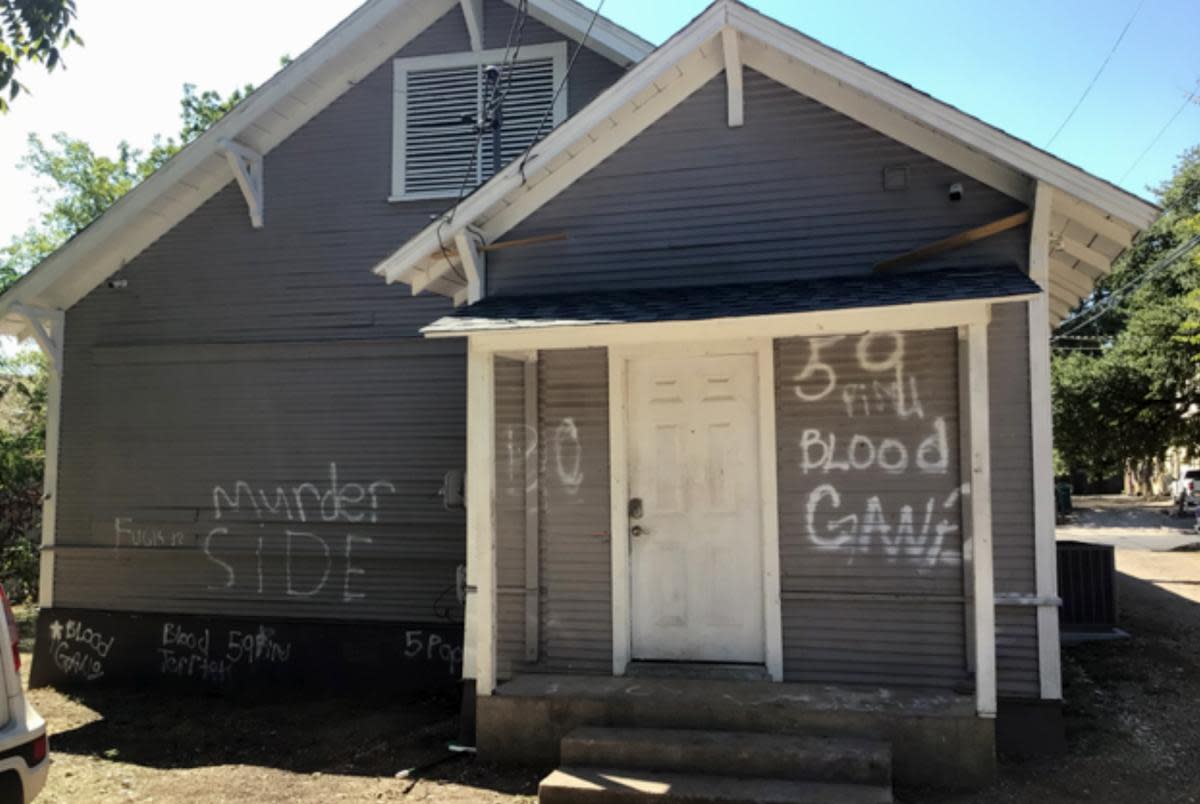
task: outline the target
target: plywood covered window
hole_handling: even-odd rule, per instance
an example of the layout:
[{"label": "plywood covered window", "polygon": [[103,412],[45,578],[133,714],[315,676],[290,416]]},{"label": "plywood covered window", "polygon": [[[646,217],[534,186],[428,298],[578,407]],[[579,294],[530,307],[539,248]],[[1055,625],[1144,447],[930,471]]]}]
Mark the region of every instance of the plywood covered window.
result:
[{"label": "plywood covered window", "polygon": [[494,168],[492,132],[477,133],[475,123],[480,117],[488,90],[484,72],[488,64],[502,67],[500,87],[503,92],[500,165],[505,166],[529,147],[548,108],[550,113],[541,132],[543,136],[566,118],[567,89],[555,94],[566,74],[566,44],[560,43],[523,47],[512,64],[505,66],[503,49],[394,60],[394,127],[392,200],[455,197],[463,186],[467,192],[490,178]]}]

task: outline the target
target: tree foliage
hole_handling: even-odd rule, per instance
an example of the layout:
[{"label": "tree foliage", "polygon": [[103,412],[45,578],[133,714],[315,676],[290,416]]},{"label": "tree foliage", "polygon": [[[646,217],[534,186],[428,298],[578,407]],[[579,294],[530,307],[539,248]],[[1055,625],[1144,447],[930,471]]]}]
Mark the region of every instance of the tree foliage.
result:
[{"label": "tree foliage", "polygon": [[1167,266],[1162,257],[1200,233],[1200,147],[1183,153],[1172,179],[1155,191],[1165,213],[1133,243],[1096,290],[1060,328],[1052,367],[1055,443],[1060,465],[1096,479],[1127,471],[1147,481],[1156,461],[1172,446],[1193,446],[1200,442],[1200,416],[1194,415],[1200,400],[1200,248]]},{"label": "tree foliage", "polygon": [[45,65],[48,71],[54,70],[61,62],[61,49],[72,43],[82,45],[82,41],[73,27],[76,14],[75,0],[0,0],[0,113],[7,112],[9,105],[26,87],[17,80],[16,73],[23,64],[32,62]]},{"label": "tree foliage", "polygon": [[24,352],[0,361],[0,579],[9,595],[16,600],[30,599],[36,594],[38,575],[38,546],[40,539],[42,476],[44,461],[45,417],[47,398],[45,359],[38,352]]}]

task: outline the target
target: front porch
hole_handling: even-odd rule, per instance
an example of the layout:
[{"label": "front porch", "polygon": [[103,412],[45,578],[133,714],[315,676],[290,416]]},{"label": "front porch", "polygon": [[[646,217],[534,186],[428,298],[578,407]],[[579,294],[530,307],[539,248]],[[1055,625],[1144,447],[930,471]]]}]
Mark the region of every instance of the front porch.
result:
[{"label": "front porch", "polygon": [[477,746],[481,755],[495,761],[548,766],[559,764],[562,739],[580,727],[595,726],[646,729],[683,729],[728,732],[863,738],[891,743],[893,780],[901,787],[975,788],[988,784],[995,773],[995,720],[977,717],[974,696],[944,690],[745,681],[613,677],[609,676],[529,674],[501,684],[492,695],[477,699]]},{"label": "front porch", "polygon": [[997,678],[990,452],[989,330],[994,305],[1026,301],[1037,289],[1015,268],[982,271],[596,294],[584,301],[554,297],[489,298],[426,329],[428,335],[468,337],[468,545],[465,677],[475,681],[477,748],[486,759],[522,763],[558,763],[564,738],[580,727],[633,729],[608,739],[653,742],[644,729],[666,730],[684,744],[700,733],[741,748],[764,741],[872,740],[894,752],[895,779],[904,786],[976,787],[994,775]]}]

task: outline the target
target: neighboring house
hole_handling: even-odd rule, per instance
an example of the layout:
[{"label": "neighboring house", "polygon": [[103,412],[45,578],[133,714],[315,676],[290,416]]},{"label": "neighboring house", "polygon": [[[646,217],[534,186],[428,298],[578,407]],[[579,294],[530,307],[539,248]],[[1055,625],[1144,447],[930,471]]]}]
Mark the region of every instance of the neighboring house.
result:
[{"label": "neighboring house", "polygon": [[[37,680],[175,675],[200,683],[364,677],[392,686],[466,677],[482,756],[525,761],[556,760],[564,734],[582,723],[869,735],[889,739],[898,782],[983,783],[992,771],[996,733],[1027,747],[1061,727],[1047,334],[1158,212],[1154,206],[733,1],[719,0],[657,50],[601,18],[570,0],[532,0],[506,111],[500,173],[491,177],[492,143],[464,127],[487,84],[481,66],[502,61],[516,5],[494,0],[372,0],[1,298],[4,331],[37,338],[54,357]],[[521,157],[546,107],[555,130]],[[465,655],[462,640],[456,585],[465,591]],[[464,466],[466,517],[453,506]]]}]

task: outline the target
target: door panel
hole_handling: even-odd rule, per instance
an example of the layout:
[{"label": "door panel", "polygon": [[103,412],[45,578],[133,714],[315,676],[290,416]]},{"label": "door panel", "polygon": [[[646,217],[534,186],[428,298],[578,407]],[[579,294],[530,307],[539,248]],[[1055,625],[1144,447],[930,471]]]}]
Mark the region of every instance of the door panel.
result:
[{"label": "door panel", "polygon": [[693,357],[639,358],[629,360],[629,423],[630,497],[642,499],[642,516],[631,515],[632,658],[647,660],[761,662],[764,658],[761,529],[757,417],[757,363],[754,354]]}]

